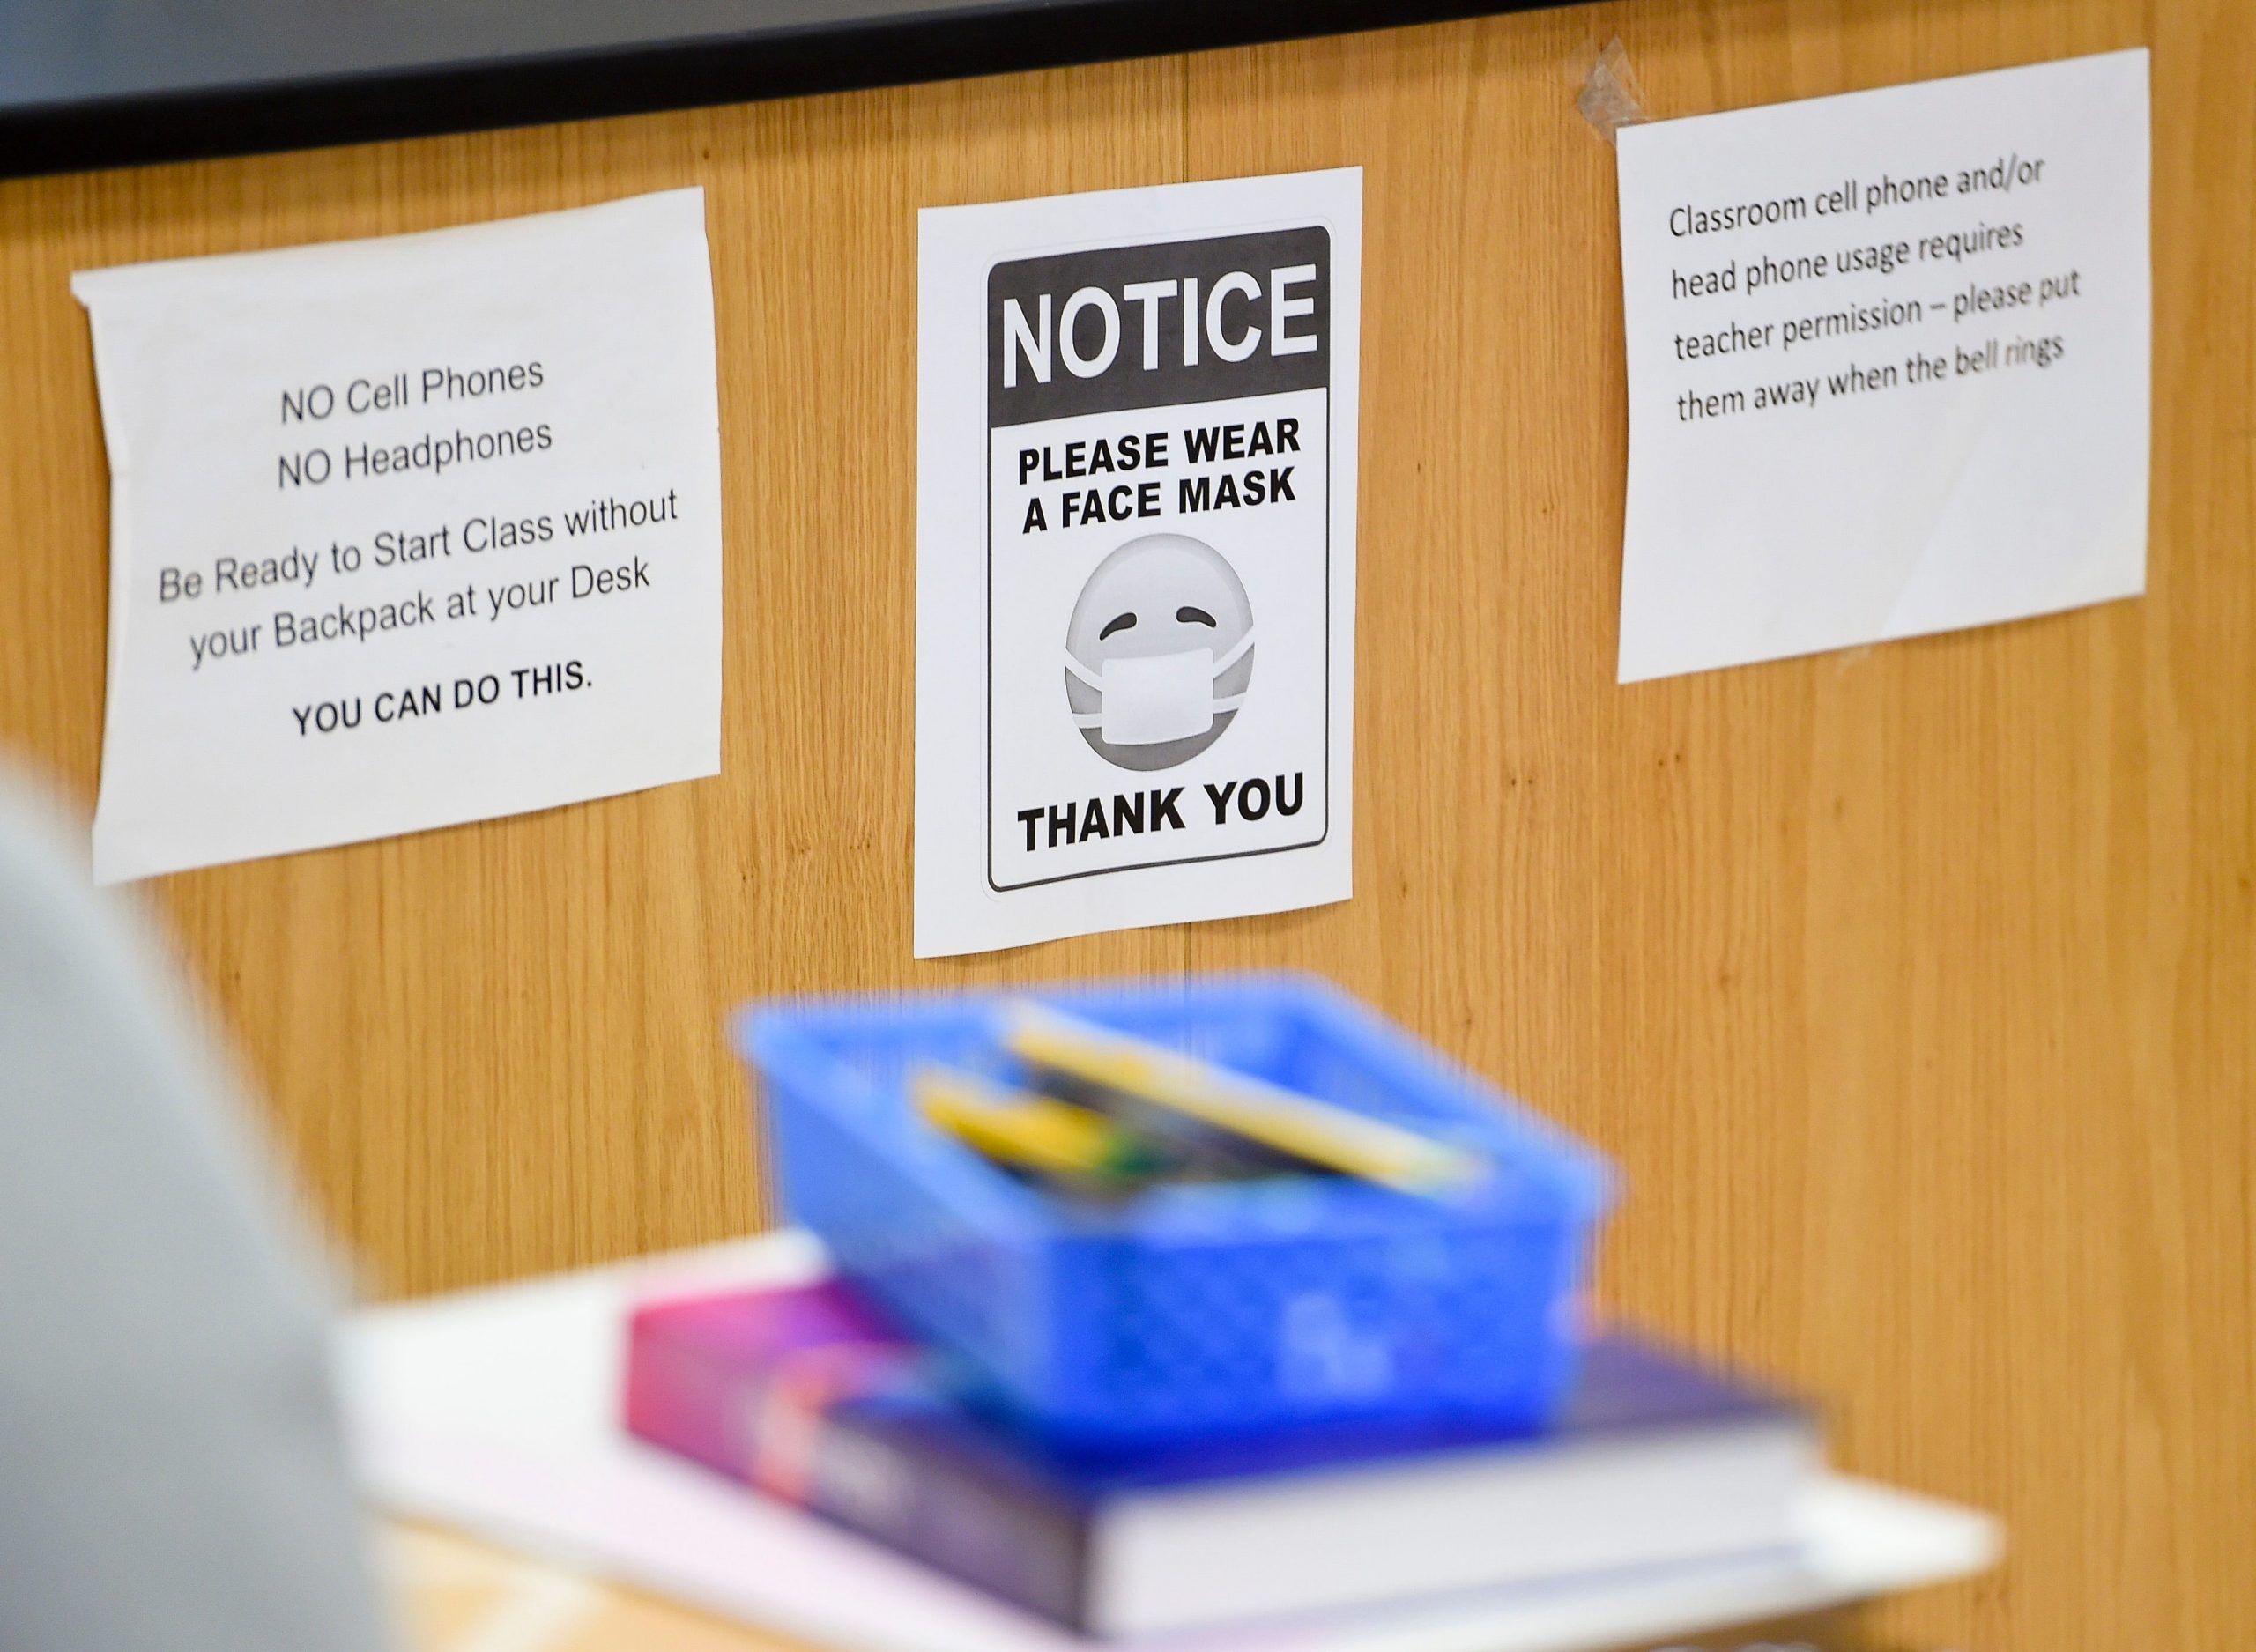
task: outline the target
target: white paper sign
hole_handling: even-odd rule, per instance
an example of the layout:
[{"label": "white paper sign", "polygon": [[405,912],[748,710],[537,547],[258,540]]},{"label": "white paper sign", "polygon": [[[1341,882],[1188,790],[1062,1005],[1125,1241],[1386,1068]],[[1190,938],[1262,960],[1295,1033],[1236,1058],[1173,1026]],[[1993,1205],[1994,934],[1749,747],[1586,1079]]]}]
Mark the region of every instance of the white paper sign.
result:
[{"label": "white paper sign", "polygon": [[710,277],[700,189],[463,229],[80,273],[72,288],[89,310],[112,481],[111,586],[107,723],[93,843],[95,876],[106,882],[485,819],[718,773],[721,599],[717,412]]},{"label": "white paper sign", "polygon": [[2141,592],[2148,515],[2150,319],[2148,56],[2139,50],[1622,130],[1617,142],[1631,433],[1619,670],[1624,682],[2029,616]]},{"label": "white paper sign", "polygon": [[1345,170],[925,211],[921,219],[916,950],[919,957],[987,950],[1079,933],[1297,908],[1347,898],[1351,885],[1353,651],[1362,174]]}]

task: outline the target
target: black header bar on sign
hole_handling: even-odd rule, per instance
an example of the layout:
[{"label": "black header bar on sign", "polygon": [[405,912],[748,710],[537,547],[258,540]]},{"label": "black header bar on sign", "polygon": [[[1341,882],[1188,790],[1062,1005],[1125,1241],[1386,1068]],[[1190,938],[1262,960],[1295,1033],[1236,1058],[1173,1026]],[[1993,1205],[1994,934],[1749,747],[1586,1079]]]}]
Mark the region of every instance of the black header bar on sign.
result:
[{"label": "black header bar on sign", "polygon": [[1331,348],[1330,233],[1313,226],[1274,232],[1101,249],[1000,263],[990,273],[986,315],[991,428],[1109,411],[1227,399],[1317,388],[1328,384]]}]

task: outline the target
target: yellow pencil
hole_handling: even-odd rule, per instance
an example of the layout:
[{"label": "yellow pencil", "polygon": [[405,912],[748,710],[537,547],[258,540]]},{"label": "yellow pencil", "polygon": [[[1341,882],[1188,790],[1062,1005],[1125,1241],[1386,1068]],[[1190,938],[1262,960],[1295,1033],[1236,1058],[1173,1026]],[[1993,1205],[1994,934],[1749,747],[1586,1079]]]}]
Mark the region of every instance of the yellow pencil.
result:
[{"label": "yellow pencil", "polygon": [[1157,1167],[1153,1155],[1129,1130],[1093,1109],[1007,1086],[962,1071],[926,1064],[911,1076],[911,1094],[924,1118],[996,1162],[1039,1173],[1099,1182],[1118,1182],[1149,1174]]}]

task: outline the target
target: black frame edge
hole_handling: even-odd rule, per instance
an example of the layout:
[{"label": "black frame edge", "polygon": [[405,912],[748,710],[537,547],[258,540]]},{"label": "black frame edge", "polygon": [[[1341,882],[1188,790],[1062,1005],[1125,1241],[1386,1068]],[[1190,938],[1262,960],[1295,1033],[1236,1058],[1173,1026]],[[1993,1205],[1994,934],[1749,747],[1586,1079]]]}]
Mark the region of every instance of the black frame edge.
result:
[{"label": "black frame edge", "polygon": [[1232,48],[1541,9],[1560,0],[1308,0],[1256,4],[1232,0],[1072,0],[1067,4],[1017,1],[983,10],[468,63],[442,63],[345,76],[0,109],[0,179],[324,147],[726,105]]}]

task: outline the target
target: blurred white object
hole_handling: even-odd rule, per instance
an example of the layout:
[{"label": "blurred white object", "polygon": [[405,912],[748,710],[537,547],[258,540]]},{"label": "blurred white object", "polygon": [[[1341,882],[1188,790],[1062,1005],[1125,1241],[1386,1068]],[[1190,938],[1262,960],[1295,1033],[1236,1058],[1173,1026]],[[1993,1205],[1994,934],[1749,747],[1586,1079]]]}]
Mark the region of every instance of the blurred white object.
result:
[{"label": "blurred white object", "polygon": [[[623,1431],[620,1383],[627,1312],[649,1297],[805,1282],[827,1267],[819,1246],[805,1234],[788,1233],[641,1263],[359,1312],[345,1331],[344,1390],[364,1478],[378,1501],[808,1642],[860,1652],[1072,1652],[1094,1645],[855,1536],[633,1440]],[[1795,1614],[1970,1574],[1991,1566],[2002,1547],[1998,1523],[1977,1512],[1842,1477],[1819,1474],[1801,1511],[1799,1554],[1608,1574],[1262,1626],[1167,1637],[1167,1652],[1580,1652]]]},{"label": "blurred white object", "polygon": [[336,1422],[317,1266],[236,1107],[234,1087],[190,1018],[157,951],[88,880],[19,791],[0,775],[0,1648],[33,1652],[371,1652],[385,1641]]}]

